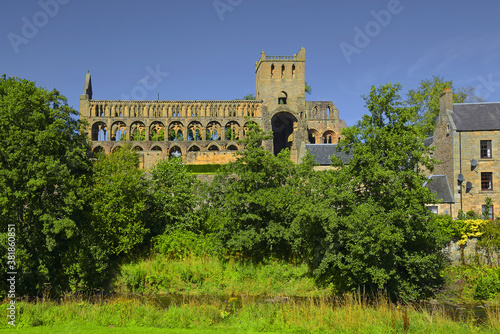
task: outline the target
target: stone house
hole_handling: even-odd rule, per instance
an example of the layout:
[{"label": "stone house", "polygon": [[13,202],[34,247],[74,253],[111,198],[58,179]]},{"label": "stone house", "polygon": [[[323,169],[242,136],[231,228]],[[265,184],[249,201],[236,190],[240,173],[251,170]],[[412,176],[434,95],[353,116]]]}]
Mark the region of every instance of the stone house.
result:
[{"label": "stone house", "polygon": [[[465,212],[473,210],[479,213],[483,212],[485,202],[488,197],[492,199],[493,205],[490,209],[490,217],[494,217],[495,209],[500,203],[500,103],[453,103],[453,92],[448,89],[443,92],[440,98],[440,111],[431,145],[435,147],[434,158],[442,162],[435,166],[434,175],[429,177],[438,180],[433,190],[442,198],[446,197],[447,203],[439,204],[435,209],[438,214],[449,212],[453,218],[457,217],[459,210]],[[447,188],[443,183],[447,180],[452,196],[446,195]]]}]

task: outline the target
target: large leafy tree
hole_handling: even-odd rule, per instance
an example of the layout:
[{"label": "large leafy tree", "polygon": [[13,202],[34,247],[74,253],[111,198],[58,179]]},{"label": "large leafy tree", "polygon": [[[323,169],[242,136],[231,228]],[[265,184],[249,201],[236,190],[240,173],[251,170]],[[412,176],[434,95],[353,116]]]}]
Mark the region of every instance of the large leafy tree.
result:
[{"label": "large leafy tree", "polygon": [[168,233],[175,229],[188,230],[198,233],[201,229],[199,222],[195,213],[195,209],[198,203],[197,190],[198,183],[196,177],[188,172],[186,165],[182,163],[182,158],[172,158],[174,159],[160,161],[151,171],[151,210],[150,221],[154,227],[152,232],[154,235],[164,233]]},{"label": "large leafy tree", "polygon": [[[49,91],[36,87],[36,83],[16,78],[8,78],[4,75],[0,80],[0,222],[2,228],[0,234],[1,272],[14,271],[7,267],[7,225],[11,225],[15,228],[16,270],[18,274],[16,285],[18,295],[35,293],[42,290],[44,283],[50,283],[54,289],[65,289],[68,285],[68,279],[61,267],[65,252],[78,233],[78,224],[84,213],[84,199],[81,189],[85,188],[85,177],[91,168],[85,156],[88,150],[87,138],[80,130],[80,124],[77,120],[77,112],[68,106],[65,98],[56,90]],[[0,285],[5,288],[5,279]]]},{"label": "large leafy tree", "polygon": [[462,103],[481,102],[485,100],[482,97],[476,96],[474,88],[470,86],[464,87],[454,90],[453,82],[451,81],[446,81],[443,77],[437,76],[433,76],[432,79],[426,79],[421,81],[419,87],[408,91],[407,101],[410,107],[416,107],[417,112],[414,121],[421,126],[421,129],[426,136],[431,136],[433,135],[436,122],[440,109],[440,105],[439,101],[440,95],[445,89],[453,89],[454,91],[453,97],[454,103]]},{"label": "large leafy tree", "polygon": [[432,229],[432,217],[425,204],[434,202],[434,197],[423,185],[426,179],[424,168],[432,170],[433,161],[428,148],[423,145],[423,135],[417,125],[412,123],[415,112],[412,108],[406,108],[398,93],[401,88],[399,84],[387,84],[378,88],[372,87],[369,96],[364,97],[369,111],[356,126],[345,129],[340,145],[344,151],[352,155],[349,164],[336,171],[330,172],[329,181],[330,186],[322,188],[325,200],[320,204],[332,214],[318,221],[318,235],[321,239],[321,247],[317,252],[313,266],[315,275],[320,279],[331,283],[340,291],[363,288],[369,291],[386,290],[394,296],[413,298],[429,292],[438,278],[441,263],[440,246]]},{"label": "large leafy tree", "polygon": [[294,217],[294,204],[300,201],[294,182],[299,177],[304,173],[299,173],[297,168],[290,159],[288,150],[284,150],[276,156],[263,148],[262,142],[273,137],[265,133],[254,124],[250,124],[245,140],[246,146],[236,161],[225,165],[208,190],[204,211],[209,213],[207,220],[217,234],[225,248],[232,254],[238,253],[247,259],[258,261],[272,257],[283,258],[287,259],[292,257],[294,252],[293,240],[298,230],[291,227]]}]

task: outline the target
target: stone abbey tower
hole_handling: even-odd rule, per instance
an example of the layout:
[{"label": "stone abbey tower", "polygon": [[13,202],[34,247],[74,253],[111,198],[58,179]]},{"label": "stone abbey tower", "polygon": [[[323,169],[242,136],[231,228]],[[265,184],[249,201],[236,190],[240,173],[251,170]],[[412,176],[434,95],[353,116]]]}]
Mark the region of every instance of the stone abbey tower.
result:
[{"label": "stone abbey tower", "polygon": [[256,89],[255,100],[161,100],[157,101],[115,100],[94,100],[90,72],[86,76],[84,93],[80,98],[80,118],[89,121],[88,134],[92,142],[92,154],[101,151],[109,153],[128,142],[132,144],[132,149],[138,151],[141,157],[143,167],[149,169],[157,160],[180,155],[187,164],[198,164],[226,163],[235,159],[235,152],[244,148],[238,139],[243,139],[247,130],[248,122],[254,122],[266,131],[273,131],[274,140],[264,143],[265,148],[277,154],[283,149],[289,148],[293,162],[298,162],[306,152],[305,144],[337,144],[341,129],[346,126],[344,121],[340,120],[338,110],[331,101],[305,101],[305,48],[298,53],[292,56],[266,56],[263,51],[255,66],[256,80]]}]

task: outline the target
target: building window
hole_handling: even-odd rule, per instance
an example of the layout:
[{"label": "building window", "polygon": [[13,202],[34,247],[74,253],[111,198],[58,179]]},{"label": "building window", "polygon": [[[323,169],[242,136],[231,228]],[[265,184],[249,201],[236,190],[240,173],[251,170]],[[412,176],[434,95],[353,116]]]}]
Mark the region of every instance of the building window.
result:
[{"label": "building window", "polygon": [[480,156],[483,160],[484,159],[492,158],[491,145],[491,140],[481,140],[480,143]]},{"label": "building window", "polygon": [[493,190],[492,183],[492,172],[482,172],[481,175],[481,190]]},{"label": "building window", "polygon": [[436,206],[429,206],[427,207],[429,211],[435,214],[439,213],[438,212],[438,207]]},{"label": "building window", "polygon": [[482,209],[483,217],[488,217],[488,219],[493,220],[494,218],[494,211],[493,206],[492,204],[489,208],[489,212],[487,213],[486,214],[485,205],[482,205]]}]

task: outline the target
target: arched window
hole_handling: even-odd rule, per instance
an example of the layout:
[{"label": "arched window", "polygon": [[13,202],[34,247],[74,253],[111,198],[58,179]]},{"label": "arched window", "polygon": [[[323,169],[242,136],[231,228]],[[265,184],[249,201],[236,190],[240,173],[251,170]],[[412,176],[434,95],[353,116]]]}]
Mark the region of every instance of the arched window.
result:
[{"label": "arched window", "polygon": [[295,78],[296,66],[294,65],[296,64],[292,65],[292,78]]},{"label": "arched window", "polygon": [[273,78],[274,77],[275,67],[273,63],[271,66],[271,78]]},{"label": "arched window", "polygon": [[279,94],[278,100],[278,104],[287,104],[287,93],[283,91]]},{"label": "arched window", "polygon": [[282,65],[281,68],[281,78],[284,78],[285,76],[285,65]]},{"label": "arched window", "polygon": [[331,114],[331,110],[329,105],[326,110],[326,118],[330,119],[332,115]]}]

